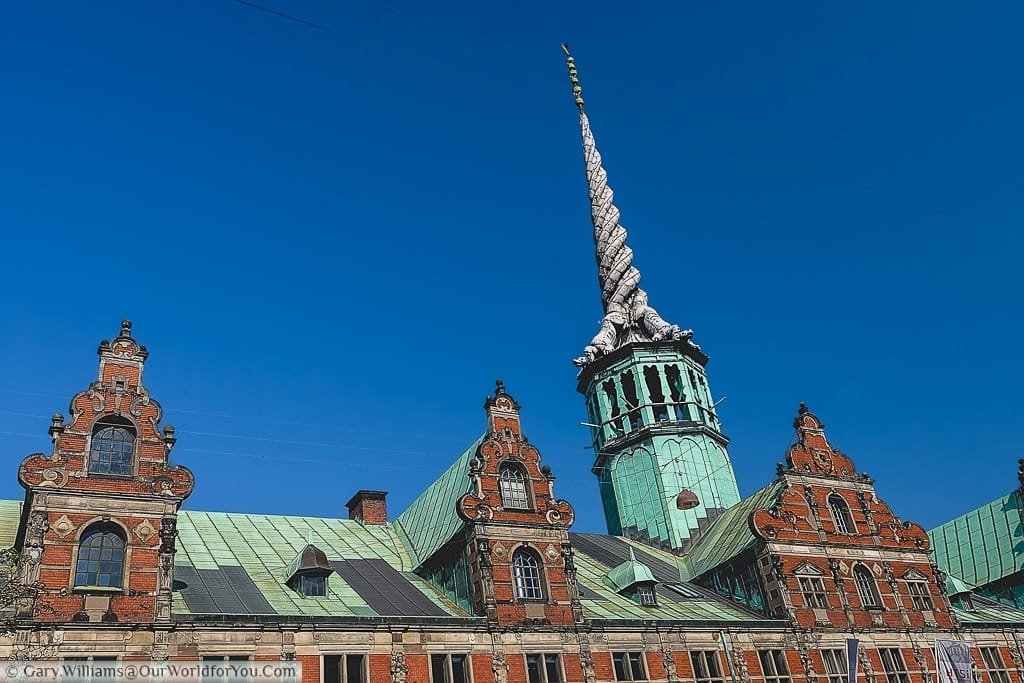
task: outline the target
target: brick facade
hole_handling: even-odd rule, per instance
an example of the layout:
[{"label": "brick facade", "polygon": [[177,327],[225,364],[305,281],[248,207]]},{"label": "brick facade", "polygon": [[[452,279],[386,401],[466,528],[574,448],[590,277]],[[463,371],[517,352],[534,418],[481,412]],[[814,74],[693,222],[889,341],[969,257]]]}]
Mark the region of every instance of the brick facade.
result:
[{"label": "brick facade", "polygon": [[[70,419],[55,414],[49,431],[53,442],[52,453],[28,455],[18,468],[18,480],[26,490],[26,519],[18,539],[32,560],[28,581],[38,584],[40,592],[35,602],[18,604],[18,614],[44,622],[146,622],[170,619],[172,569],[177,510],[194,488],[193,474],[186,468],[169,466],[168,456],[176,440],[173,427],[159,428],[162,410],[142,384],[142,370],[149,352],[131,337],[131,323],[125,320],[118,338],[100,343],[98,380],[72,399]],[[102,527],[120,536],[125,545],[123,581],[117,586],[83,586],[74,572],[83,535]],[[107,424],[122,428],[133,439],[131,469],[114,474],[98,473],[90,459],[94,441]]]},{"label": "brick facade", "polygon": [[[1023,623],[959,624],[928,554],[928,539],[918,525],[902,521],[876,495],[873,481],[857,472],[851,459],[830,445],[819,419],[803,407],[796,419],[797,439],[779,469],[780,492],[773,504],[752,511],[747,522],[757,541],[752,556],[769,605],[762,620],[708,623],[588,616],[581,601],[569,528],[574,519],[571,504],[554,496],[552,471],[542,465],[539,450],[524,437],[517,404],[500,383],[485,405],[489,429],[469,469],[471,485],[456,508],[467,526],[461,542],[469,560],[475,615],[468,618],[429,619],[260,616],[216,618],[170,613],[177,513],[194,484],[190,471],[167,463],[175,439],[172,427],[159,428],[161,409],[141,383],[146,352],[125,324],[116,340],[100,344],[100,378],[72,400],[71,418],[53,418],[53,451],[26,457],[17,472],[27,494],[18,542],[31,559],[24,580],[39,584],[39,597],[18,604],[18,624],[12,636],[0,636],[0,656],[55,658],[110,655],[126,659],[192,659],[208,656],[239,656],[262,660],[293,657],[303,664],[303,683],[320,683],[324,656],[363,655],[368,683],[452,683],[433,679],[431,656],[466,655],[473,683],[530,683],[527,655],[557,655],[562,681],[592,683],[617,680],[615,658],[627,653],[640,654],[646,680],[697,683],[692,654],[709,651],[718,669],[715,683],[828,683],[822,650],[844,648],[846,637],[858,637],[863,648],[858,683],[888,683],[880,649],[896,648],[906,669],[906,683],[937,683],[933,645],[935,638],[962,639],[971,645],[980,683],[1024,683]],[[82,537],[97,523],[118,531],[126,539],[124,585],[108,590],[76,585],[75,569]],[[132,470],[116,477],[90,472],[91,441],[106,418],[117,418],[135,430]],[[530,600],[519,595],[512,556],[523,547],[540,561],[541,597]],[[349,509],[366,526],[387,523],[383,492],[364,492]],[[503,496],[501,471],[508,464],[523,474],[526,504],[510,506]],[[766,679],[758,651],[781,650],[787,671],[781,679]],[[878,594],[878,606],[864,605],[853,573],[860,565],[868,571]],[[986,672],[980,647],[995,647],[1007,671],[1005,682]],[[822,598],[809,598],[801,578],[820,579]],[[850,520],[838,521],[834,496],[846,507]],[[931,610],[914,607],[926,594]],[[910,582],[927,591],[912,594]]]}]

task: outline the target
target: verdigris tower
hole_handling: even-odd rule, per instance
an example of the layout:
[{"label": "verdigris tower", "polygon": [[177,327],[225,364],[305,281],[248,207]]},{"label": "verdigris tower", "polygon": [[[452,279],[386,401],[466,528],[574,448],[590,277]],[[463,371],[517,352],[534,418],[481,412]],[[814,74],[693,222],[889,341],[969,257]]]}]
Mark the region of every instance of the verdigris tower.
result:
[{"label": "verdigris tower", "polygon": [[737,485],[705,371],[708,358],[692,340],[692,332],[666,322],[647,301],[626,235],[585,110],[575,62],[565,47],[570,78],[579,114],[604,315],[599,330],[575,364],[580,367],[578,390],[585,396],[596,457],[593,470],[598,477],[609,533],[625,535],[676,551],[683,551],[716,516],[739,501]]}]

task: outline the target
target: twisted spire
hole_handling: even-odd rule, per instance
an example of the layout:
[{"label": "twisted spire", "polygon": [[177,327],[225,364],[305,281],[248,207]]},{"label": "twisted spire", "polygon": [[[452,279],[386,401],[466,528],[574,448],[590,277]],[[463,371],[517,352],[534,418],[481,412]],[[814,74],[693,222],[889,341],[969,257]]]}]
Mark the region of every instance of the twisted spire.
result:
[{"label": "twisted spire", "polygon": [[577,366],[582,367],[626,344],[633,342],[690,339],[692,332],[667,322],[649,305],[646,292],[638,286],[642,275],[633,264],[633,252],[626,243],[627,232],[620,222],[620,213],[614,203],[614,196],[584,108],[584,102],[574,59],[565,43],[561,45],[566,54],[568,71],[579,113],[584,157],[590,201],[602,302],[605,313],[598,332],[584,350],[583,356],[573,360]]}]

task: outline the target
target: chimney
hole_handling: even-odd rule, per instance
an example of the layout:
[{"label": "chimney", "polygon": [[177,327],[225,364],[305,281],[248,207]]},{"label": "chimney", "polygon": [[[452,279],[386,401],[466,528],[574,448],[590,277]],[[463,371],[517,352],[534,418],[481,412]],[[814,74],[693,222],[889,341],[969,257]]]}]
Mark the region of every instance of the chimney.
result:
[{"label": "chimney", "polygon": [[382,525],[388,523],[386,501],[387,492],[382,491],[360,490],[346,503],[349,513],[349,519],[355,520],[365,525]]}]

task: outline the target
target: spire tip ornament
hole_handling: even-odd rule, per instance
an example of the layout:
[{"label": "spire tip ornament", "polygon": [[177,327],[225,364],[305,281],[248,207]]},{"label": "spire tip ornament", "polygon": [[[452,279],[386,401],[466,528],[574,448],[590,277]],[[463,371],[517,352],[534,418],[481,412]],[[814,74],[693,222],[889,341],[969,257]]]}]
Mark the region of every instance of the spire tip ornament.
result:
[{"label": "spire tip ornament", "polygon": [[639,342],[684,340],[696,347],[691,340],[693,332],[667,322],[649,304],[646,292],[639,288],[640,273],[632,261],[632,251],[626,243],[626,231],[619,221],[620,213],[614,203],[614,196],[583,105],[582,93],[574,58],[564,42],[562,47],[567,56],[566,61],[576,103],[578,107],[598,266],[598,274],[605,314],[598,332],[584,350],[584,355],[573,360],[574,364],[581,368],[628,343]]},{"label": "spire tip ornament", "polygon": [[578,73],[575,65],[575,61],[571,53],[567,44],[563,42],[561,46],[567,57],[566,62],[568,70],[570,81],[573,87],[573,94],[577,105],[581,112],[584,105],[584,101],[582,97],[582,89],[579,82]]}]

